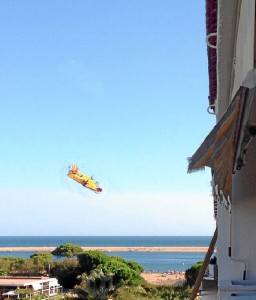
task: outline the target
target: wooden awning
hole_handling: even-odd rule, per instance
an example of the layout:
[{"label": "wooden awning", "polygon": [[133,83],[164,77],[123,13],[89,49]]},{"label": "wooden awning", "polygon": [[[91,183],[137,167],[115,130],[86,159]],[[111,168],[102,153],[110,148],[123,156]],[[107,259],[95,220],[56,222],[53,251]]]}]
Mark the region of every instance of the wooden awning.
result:
[{"label": "wooden awning", "polygon": [[212,168],[214,175],[214,185],[227,197],[231,197],[232,191],[232,174],[241,168],[245,163],[245,154],[252,137],[256,134],[256,109],[255,96],[254,98],[256,83],[256,70],[251,70],[248,74],[243,84],[239,89],[226,112],[221,119],[209,134],[195,153],[189,160],[188,173],[202,169],[206,166]]}]

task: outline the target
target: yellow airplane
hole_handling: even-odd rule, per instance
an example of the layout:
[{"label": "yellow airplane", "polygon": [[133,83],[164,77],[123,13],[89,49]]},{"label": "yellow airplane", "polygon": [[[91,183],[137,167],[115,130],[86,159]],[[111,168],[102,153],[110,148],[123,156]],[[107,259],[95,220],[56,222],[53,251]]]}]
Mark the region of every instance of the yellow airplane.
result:
[{"label": "yellow airplane", "polygon": [[92,190],[96,193],[98,193],[102,192],[102,190],[99,186],[98,188],[98,182],[94,180],[93,179],[93,178],[86,175],[81,172],[78,168],[76,164],[72,164],[74,165],[69,166],[69,171],[67,175],[74,180],[86,187]]}]

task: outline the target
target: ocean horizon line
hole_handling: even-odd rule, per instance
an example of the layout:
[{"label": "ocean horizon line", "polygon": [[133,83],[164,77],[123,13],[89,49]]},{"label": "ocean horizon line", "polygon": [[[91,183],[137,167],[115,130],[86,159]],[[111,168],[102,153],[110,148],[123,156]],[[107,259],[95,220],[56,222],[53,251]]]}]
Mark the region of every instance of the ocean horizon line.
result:
[{"label": "ocean horizon line", "polygon": [[210,237],[213,235],[0,235],[0,237]]}]

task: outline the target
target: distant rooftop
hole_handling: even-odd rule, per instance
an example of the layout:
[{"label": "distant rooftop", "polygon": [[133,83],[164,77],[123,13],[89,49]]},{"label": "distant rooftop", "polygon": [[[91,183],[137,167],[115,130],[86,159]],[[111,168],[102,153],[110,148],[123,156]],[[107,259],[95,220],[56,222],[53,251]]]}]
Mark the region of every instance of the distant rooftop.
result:
[{"label": "distant rooftop", "polygon": [[43,277],[17,277],[15,276],[11,277],[3,276],[5,277],[0,277],[0,286],[23,286],[32,285],[32,283],[40,283],[47,282],[53,280],[55,280],[55,278]]}]

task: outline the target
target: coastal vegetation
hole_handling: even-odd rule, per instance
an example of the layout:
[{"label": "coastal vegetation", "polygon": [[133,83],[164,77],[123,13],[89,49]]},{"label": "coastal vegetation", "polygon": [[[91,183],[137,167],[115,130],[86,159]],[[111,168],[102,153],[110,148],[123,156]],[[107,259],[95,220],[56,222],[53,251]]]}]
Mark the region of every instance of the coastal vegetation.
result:
[{"label": "coastal vegetation", "polygon": [[[0,257],[0,275],[7,275],[38,276],[49,275],[57,278],[59,282],[68,293],[63,297],[70,300],[75,298],[82,299],[86,299],[105,300],[109,299],[116,300],[136,300],[142,299],[146,300],[153,299],[157,300],[164,299],[169,300],[184,299],[188,299],[190,290],[186,287],[176,287],[168,285],[155,285],[147,283],[141,275],[143,268],[135,262],[128,261],[120,257],[110,256],[99,251],[83,251],[80,246],[76,247],[76,245],[69,244],[60,246],[50,253],[38,253],[31,255],[28,259],[5,257]],[[188,287],[192,284],[192,278],[195,274],[194,270],[186,272]],[[56,256],[62,258],[56,260]]]},{"label": "coastal vegetation", "polygon": [[202,265],[202,262],[197,262],[197,263],[191,266],[191,268],[187,269],[185,273],[186,281],[187,286],[191,287],[194,286],[195,283],[199,273],[200,269]]},{"label": "coastal vegetation", "polygon": [[53,255],[63,257],[72,257],[83,251],[82,247],[81,246],[69,243],[67,244],[61,245],[59,246],[51,252],[52,254]]}]

